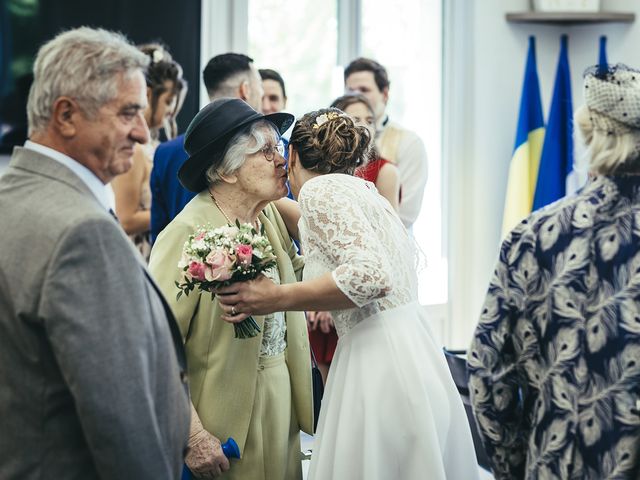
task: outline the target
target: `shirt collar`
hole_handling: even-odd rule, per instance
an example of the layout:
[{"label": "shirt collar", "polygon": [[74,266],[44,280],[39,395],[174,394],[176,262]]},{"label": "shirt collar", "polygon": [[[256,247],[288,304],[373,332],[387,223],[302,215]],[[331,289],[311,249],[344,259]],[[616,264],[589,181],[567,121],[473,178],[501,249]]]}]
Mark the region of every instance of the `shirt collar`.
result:
[{"label": "shirt collar", "polygon": [[71,170],[74,174],[80,178],[98,200],[103,207],[108,210],[113,208],[112,201],[113,194],[109,186],[105,184],[89,169],[72,158],[56,150],[29,140],[24,143],[24,148],[31,150],[46,156],[62,164]]},{"label": "shirt collar", "polygon": [[377,130],[376,131],[376,136],[379,136],[387,125],[389,121],[389,116],[387,115],[386,114],[384,118],[382,121],[378,126]]}]

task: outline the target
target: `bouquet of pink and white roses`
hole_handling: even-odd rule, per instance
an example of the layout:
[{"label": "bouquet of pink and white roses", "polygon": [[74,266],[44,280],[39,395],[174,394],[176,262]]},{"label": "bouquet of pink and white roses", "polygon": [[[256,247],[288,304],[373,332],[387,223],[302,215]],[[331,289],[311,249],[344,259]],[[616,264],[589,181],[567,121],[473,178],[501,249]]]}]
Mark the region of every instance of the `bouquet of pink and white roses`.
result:
[{"label": "bouquet of pink and white roses", "polygon": [[[276,266],[276,257],[270,244],[264,233],[264,225],[259,233],[249,224],[240,224],[236,219],[236,225],[229,225],[213,229],[209,226],[199,226],[184,244],[182,256],[178,266],[183,272],[183,282],[174,282],[179,289],[177,300],[183,293],[187,295],[197,287],[200,291],[211,292],[216,288],[228,285],[232,283],[254,279],[261,273]],[[234,324],[236,338],[247,338],[254,337],[260,332],[260,328],[251,316],[241,322]]]}]

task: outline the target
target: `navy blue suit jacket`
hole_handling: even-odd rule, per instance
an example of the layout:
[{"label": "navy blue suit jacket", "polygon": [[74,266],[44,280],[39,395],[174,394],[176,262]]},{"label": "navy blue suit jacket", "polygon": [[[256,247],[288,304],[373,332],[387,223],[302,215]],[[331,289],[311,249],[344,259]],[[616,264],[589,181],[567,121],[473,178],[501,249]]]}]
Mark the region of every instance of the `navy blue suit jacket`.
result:
[{"label": "navy blue suit jacket", "polygon": [[182,186],[177,178],[178,171],[188,156],[184,149],[184,135],[181,135],[172,140],[161,144],[157,147],[154,157],[153,167],[150,178],[150,182],[152,194],[151,217],[151,242],[155,241],[156,237],[196,194],[189,191]]}]

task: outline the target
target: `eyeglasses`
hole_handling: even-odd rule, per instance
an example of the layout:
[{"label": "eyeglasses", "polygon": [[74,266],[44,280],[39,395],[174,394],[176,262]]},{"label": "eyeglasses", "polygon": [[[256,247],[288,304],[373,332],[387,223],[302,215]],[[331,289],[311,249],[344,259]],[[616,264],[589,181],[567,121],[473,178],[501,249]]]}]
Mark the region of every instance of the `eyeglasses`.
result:
[{"label": "eyeglasses", "polygon": [[276,152],[282,157],[284,157],[285,149],[283,142],[279,141],[276,145],[268,145],[261,149],[261,153],[262,152],[266,160],[270,162],[274,161]]}]

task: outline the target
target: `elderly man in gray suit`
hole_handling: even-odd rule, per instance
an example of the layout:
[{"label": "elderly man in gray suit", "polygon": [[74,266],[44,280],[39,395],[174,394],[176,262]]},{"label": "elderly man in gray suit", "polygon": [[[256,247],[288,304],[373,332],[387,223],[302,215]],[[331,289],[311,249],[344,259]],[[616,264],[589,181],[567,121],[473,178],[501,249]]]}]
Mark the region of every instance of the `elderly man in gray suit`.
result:
[{"label": "elderly man in gray suit", "polygon": [[134,145],[148,141],[149,134],[143,115],[147,102],[144,72],[148,59],[118,34],[83,27],[60,34],[40,49],[34,67],[35,78],[28,101],[29,139],[22,148],[15,148],[8,171],[0,179],[0,402],[0,479],[179,479],[189,428],[189,403],[181,338],[170,311],[139,257],[110,211],[106,183],[131,168]]}]

